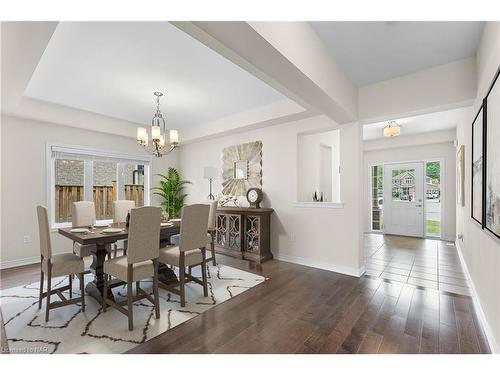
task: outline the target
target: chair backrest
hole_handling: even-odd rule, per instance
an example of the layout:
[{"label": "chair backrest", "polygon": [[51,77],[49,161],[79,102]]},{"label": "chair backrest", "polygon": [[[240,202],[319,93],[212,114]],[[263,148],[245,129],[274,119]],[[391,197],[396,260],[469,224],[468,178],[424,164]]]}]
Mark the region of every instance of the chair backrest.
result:
[{"label": "chair backrest", "polygon": [[88,201],[80,201],[72,203],[72,227],[78,227],[89,226],[94,225],[96,221],[96,217],[95,208],[94,202]]},{"label": "chair backrest", "polygon": [[217,200],[212,200],[207,202],[210,208],[209,212],[208,225],[208,230],[215,230],[216,224],[216,213],[218,202]]},{"label": "chair backrest", "polygon": [[179,247],[180,251],[184,251],[206,247],[207,243],[207,238],[208,220],[210,208],[209,205],[201,204],[193,204],[183,208],[180,230],[180,238]]},{"label": "chair backrest", "polygon": [[132,208],[135,208],[135,201],[129,200],[118,200],[113,202],[113,222],[116,223],[121,223],[126,222],[126,219],[127,215]]},{"label": "chair backrest", "polygon": [[50,234],[49,223],[47,211],[47,208],[42,206],[37,206],[37,212],[39,228],[39,232],[40,250],[42,256],[46,259],[50,259],[52,254]]},{"label": "chair backrest", "polygon": [[157,259],[159,255],[160,227],[161,223],[161,207],[149,207],[133,208],[130,212],[130,218],[128,238],[127,259],[128,263],[131,264],[153,259]]}]

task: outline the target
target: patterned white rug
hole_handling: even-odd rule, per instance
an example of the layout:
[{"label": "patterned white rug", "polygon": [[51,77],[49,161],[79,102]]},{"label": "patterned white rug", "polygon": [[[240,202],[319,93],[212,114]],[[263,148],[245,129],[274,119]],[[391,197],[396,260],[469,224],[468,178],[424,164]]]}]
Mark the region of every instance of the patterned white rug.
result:
[{"label": "patterned white rug", "polygon": [[[45,298],[40,311],[38,307],[38,298],[39,282],[0,291],[0,306],[3,316],[9,347],[11,353],[122,353],[182,323],[199,315],[203,312],[265,281],[264,277],[222,265],[210,266],[208,274],[209,296],[203,297],[202,286],[191,282],[186,285],[186,306],[181,308],[178,296],[160,289],[160,319],[155,319],[152,304],[145,299],[134,303],[134,331],[128,331],[127,317],[113,308],[108,308],[107,312],[103,313],[100,304],[92,297],[86,297],[86,311],[82,312],[79,305],[71,305],[51,310],[49,322],[44,323]],[[113,290],[115,299],[119,300],[126,295],[126,285]],[[77,277],[73,282],[73,297],[78,296],[79,285]],[[152,281],[142,281],[141,288],[147,291],[151,291]],[[63,277],[52,280],[53,284],[66,285],[68,279]],[[194,277],[200,272],[198,267],[192,271]],[[92,279],[93,275],[87,274],[85,283]],[[53,295],[52,300],[57,300],[57,296]]]}]

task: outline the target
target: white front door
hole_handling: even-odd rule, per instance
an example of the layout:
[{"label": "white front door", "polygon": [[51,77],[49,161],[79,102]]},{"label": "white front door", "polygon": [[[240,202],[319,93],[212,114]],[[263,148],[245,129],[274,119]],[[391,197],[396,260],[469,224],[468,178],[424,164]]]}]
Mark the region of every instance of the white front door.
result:
[{"label": "white front door", "polygon": [[412,162],[414,163],[384,164],[384,199],[383,203],[384,221],[383,233],[387,234],[391,234],[420,237],[424,237],[423,194],[423,162]]}]

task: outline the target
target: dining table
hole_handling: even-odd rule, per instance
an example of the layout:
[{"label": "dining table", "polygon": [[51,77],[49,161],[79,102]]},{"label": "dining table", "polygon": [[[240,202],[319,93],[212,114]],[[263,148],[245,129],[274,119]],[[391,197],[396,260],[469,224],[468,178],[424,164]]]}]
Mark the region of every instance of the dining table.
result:
[{"label": "dining table", "polygon": [[[102,300],[104,283],[104,274],[103,269],[104,263],[108,254],[108,249],[110,245],[120,240],[128,240],[128,230],[125,223],[114,223],[104,227],[90,226],[92,227],[84,227],[89,231],[76,232],[71,230],[76,228],[59,228],[58,233],[82,245],[97,245],[91,251],[93,259],[89,269],[94,275],[93,280],[86,285],[85,290],[87,294],[93,297],[100,302]],[[180,233],[180,221],[171,221],[169,225],[164,223],[160,226],[160,248],[170,244],[170,236]],[[159,263],[158,272],[159,281],[168,284],[179,282],[177,277],[172,269],[166,264]],[[125,283],[119,280],[114,280],[108,283],[108,296],[113,296],[111,289]],[[105,229],[117,228],[117,232],[111,233],[106,233]]]}]

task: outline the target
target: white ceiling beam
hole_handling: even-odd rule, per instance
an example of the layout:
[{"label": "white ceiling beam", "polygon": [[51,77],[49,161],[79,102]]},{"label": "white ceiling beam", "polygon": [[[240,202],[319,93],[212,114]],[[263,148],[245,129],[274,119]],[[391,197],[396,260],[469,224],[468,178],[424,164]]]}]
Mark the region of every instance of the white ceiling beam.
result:
[{"label": "white ceiling beam", "polygon": [[268,84],[306,109],[325,114],[338,123],[352,122],[357,119],[358,90],[340,69],[313,29],[305,22],[171,22],[177,27]]},{"label": "white ceiling beam", "polygon": [[464,107],[472,105],[477,93],[476,58],[472,57],[423,70],[410,74],[365,86],[359,88],[359,119],[361,123],[365,124],[403,118]]}]

